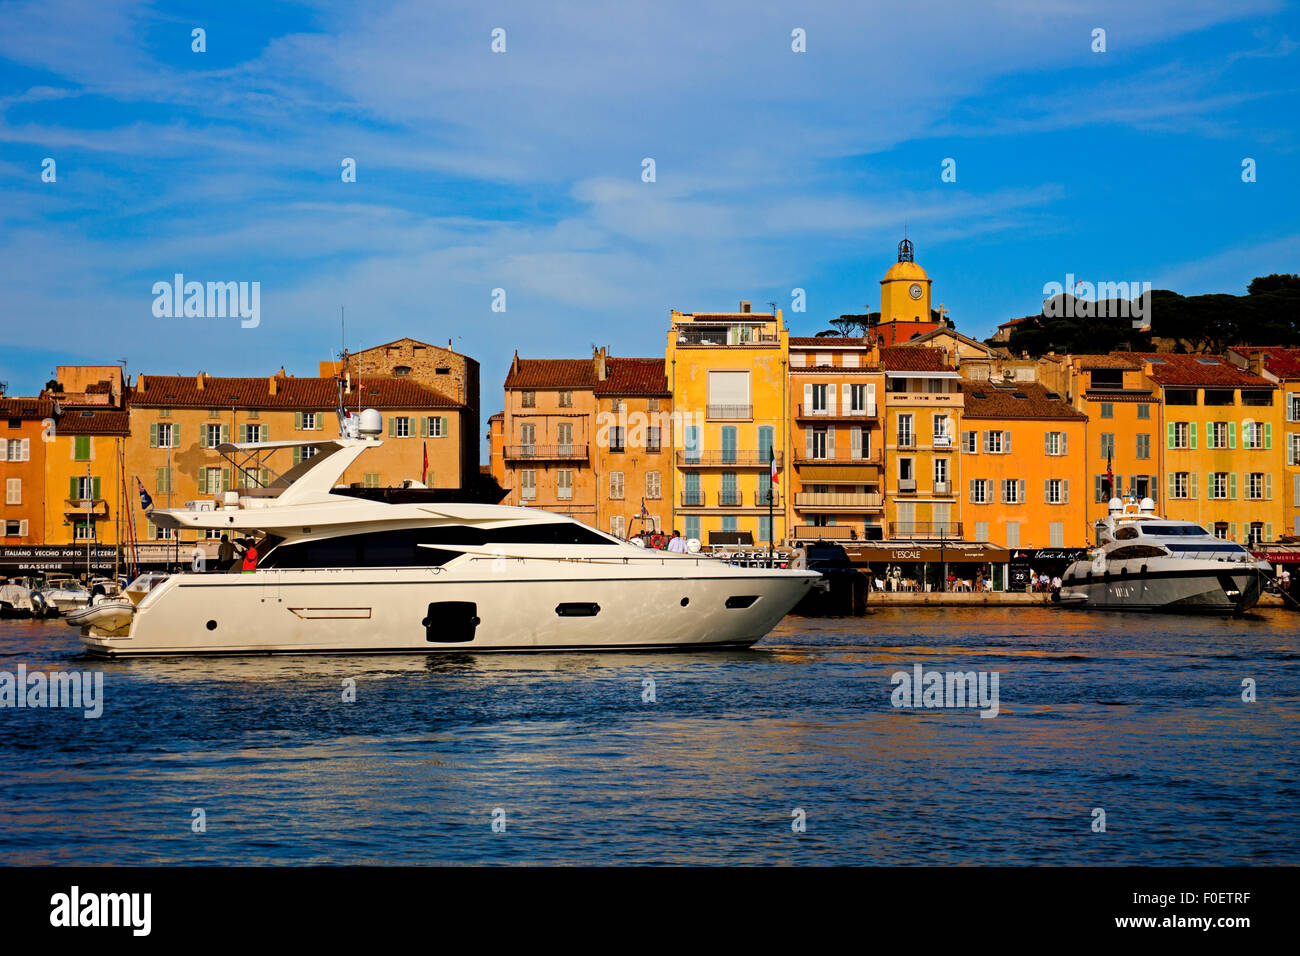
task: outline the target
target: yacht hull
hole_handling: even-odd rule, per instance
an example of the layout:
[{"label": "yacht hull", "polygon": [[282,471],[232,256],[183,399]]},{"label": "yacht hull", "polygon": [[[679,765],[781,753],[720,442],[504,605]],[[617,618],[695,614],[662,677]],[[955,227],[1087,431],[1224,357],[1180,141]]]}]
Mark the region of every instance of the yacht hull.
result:
[{"label": "yacht hull", "polygon": [[249,654],[619,650],[748,647],[763,638],[806,593],[818,576],[812,572],[736,569],[719,563],[705,575],[691,560],[689,569],[662,568],[657,574],[621,562],[603,565],[508,561],[499,570],[456,573],[447,568],[324,570],[271,570],[245,574],[184,574],[167,580],[139,604],[126,634],[111,634],[90,626],[82,634],[83,645],[93,654],[112,657],[189,654]]},{"label": "yacht hull", "polygon": [[1160,611],[1201,614],[1235,614],[1244,612],[1257,604],[1262,590],[1262,579],[1257,569],[1249,564],[1226,567],[1223,563],[1205,562],[1203,566],[1182,567],[1163,570],[1113,569],[1104,575],[1094,574],[1087,579],[1088,564],[1084,562],[1069,569],[1059,595],[1061,605],[1131,611]]}]

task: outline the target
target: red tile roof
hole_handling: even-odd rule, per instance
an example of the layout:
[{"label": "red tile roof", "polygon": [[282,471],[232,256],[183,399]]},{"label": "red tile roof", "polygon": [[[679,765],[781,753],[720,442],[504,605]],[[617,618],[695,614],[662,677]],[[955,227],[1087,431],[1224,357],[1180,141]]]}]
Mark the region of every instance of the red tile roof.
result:
[{"label": "red tile roof", "polygon": [[596,394],[665,396],[671,394],[668,387],[664,359],[608,357],[606,361],[606,380],[595,383]]},{"label": "red tile roof", "polygon": [[1109,354],[1083,355],[1075,356],[1081,370],[1104,369],[1141,370],[1143,366],[1141,361],[1130,354],[1116,353]]},{"label": "red tile roof", "polygon": [[1001,329],[1015,326],[1037,316],[1027,316],[1009,320],[996,327]]},{"label": "red tile roof", "polygon": [[1283,381],[1300,380],[1300,348],[1284,347],[1236,347],[1234,351],[1250,356],[1263,354],[1263,367]]},{"label": "red tile roof", "polygon": [[[286,409],[334,409],[337,401],[337,386],[334,378],[276,376],[275,394],[271,394],[270,377],[205,377],[203,389],[198,388],[196,376],[164,376],[147,374],[140,377],[128,397],[128,404],[144,407],[172,407]],[[352,375],[353,390],[344,396],[349,406],[361,405],[381,409],[414,409],[459,407],[459,403],[425,386],[405,378],[357,376]]]},{"label": "red tile roof", "polygon": [[595,368],[592,359],[519,359],[506,378],[505,388],[542,389],[594,389],[596,382]]},{"label": "red tile roof", "polygon": [[910,346],[887,346],[881,348],[881,367],[887,371],[912,371],[921,372],[952,371],[943,352],[934,348]]},{"label": "red tile roof", "polygon": [[74,409],[65,412],[58,417],[57,424],[58,433],[64,435],[129,435],[129,413],[124,410],[108,410]]},{"label": "red tile roof", "polygon": [[43,419],[53,416],[54,404],[51,400],[37,397],[0,397],[0,418]]},{"label": "red tile roof", "polygon": [[1132,353],[1136,357],[1149,363],[1148,374],[1152,380],[1163,386],[1174,387],[1272,387],[1271,383],[1261,377],[1241,370],[1222,357],[1216,356],[1170,353]]},{"label": "red tile roof", "polygon": [[1009,386],[995,386],[989,383],[962,381],[961,387],[964,397],[963,419],[1047,419],[1071,421],[1086,421],[1088,417],[1059,398],[1052,398],[1045,387],[1038,383],[1024,382]]}]

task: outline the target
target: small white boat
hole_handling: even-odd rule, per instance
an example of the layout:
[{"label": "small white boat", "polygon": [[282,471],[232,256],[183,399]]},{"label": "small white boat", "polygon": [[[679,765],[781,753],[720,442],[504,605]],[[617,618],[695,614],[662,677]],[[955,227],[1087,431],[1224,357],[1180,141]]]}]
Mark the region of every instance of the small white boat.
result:
[{"label": "small white boat", "polygon": [[122,598],[104,599],[80,609],[69,612],[65,617],[65,622],[71,626],[82,628],[95,628],[107,634],[117,633],[129,626],[136,606],[128,599]]},{"label": "small white boat", "polygon": [[57,612],[63,614],[83,608],[91,602],[91,592],[80,582],[70,577],[50,578],[43,592],[46,601]]},{"label": "small white boat", "polygon": [[25,578],[4,580],[0,585],[0,617],[22,618],[33,617],[39,618],[47,616],[51,613],[49,603],[40,589],[31,579]]}]

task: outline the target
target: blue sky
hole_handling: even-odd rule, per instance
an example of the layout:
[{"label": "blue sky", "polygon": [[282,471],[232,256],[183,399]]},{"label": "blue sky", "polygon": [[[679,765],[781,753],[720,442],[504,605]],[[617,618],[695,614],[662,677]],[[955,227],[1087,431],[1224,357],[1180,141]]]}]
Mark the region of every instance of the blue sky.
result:
[{"label": "blue sky", "polygon": [[[1185,293],[1240,292],[1255,274],[1300,270],[1297,133],[1300,27],[1293,8],[1270,0],[1146,2],[863,3],[441,4],[436,2],[156,4],[42,1],[0,3],[0,370],[12,394],[33,394],[60,363],[127,361],[130,372],[231,374],[311,373],[339,347],[339,306],[346,306],[352,349],[410,335],[474,355],[483,365],[483,408],[494,411],[512,351],[533,357],[582,356],[597,343],[620,355],[662,355],[669,310],[704,311],[777,301],[797,334],[812,334],[840,313],[879,307],[879,281],[905,228],[958,328],[983,338],[1002,320],[1038,310],[1047,281],[1147,281]],[[152,284],[179,272],[196,280],[261,282],[261,325],[243,330],[236,319],[154,318]],[[807,313],[789,312],[793,288],[806,289]],[[343,158],[357,160],[357,182],[340,181]],[[191,52],[192,28],[206,29],[206,53]],[[492,289],[506,289],[507,312],[491,311]],[[656,182],[641,182],[642,158],[655,158]],[[941,162],[956,159],[957,182],[941,182]],[[1257,182],[1242,183],[1241,161],[1256,160]],[[506,30],[506,53],[491,52],[491,31]],[[792,29],[806,30],[806,53],[791,51]],[[41,181],[43,158],[56,160],[57,181]],[[1106,30],[1106,52],[1092,52],[1094,28]]]}]

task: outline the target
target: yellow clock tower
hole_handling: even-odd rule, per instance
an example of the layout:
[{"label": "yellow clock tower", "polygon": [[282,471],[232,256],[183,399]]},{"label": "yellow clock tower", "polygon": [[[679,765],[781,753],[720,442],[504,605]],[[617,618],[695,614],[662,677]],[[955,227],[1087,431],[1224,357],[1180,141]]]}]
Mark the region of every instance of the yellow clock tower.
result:
[{"label": "yellow clock tower", "polygon": [[890,267],[881,283],[880,324],[896,322],[932,322],[931,301],[931,281],[924,269],[914,262],[912,242],[905,238],[898,245],[898,261]]}]

